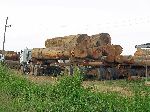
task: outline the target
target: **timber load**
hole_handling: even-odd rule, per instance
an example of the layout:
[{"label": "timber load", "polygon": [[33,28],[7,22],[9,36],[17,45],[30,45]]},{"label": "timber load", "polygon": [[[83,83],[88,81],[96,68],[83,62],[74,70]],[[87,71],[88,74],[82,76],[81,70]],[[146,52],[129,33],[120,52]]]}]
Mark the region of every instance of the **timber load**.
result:
[{"label": "timber load", "polygon": [[109,62],[114,62],[116,57],[122,53],[122,47],[119,45],[111,45],[111,38],[109,34],[107,33],[106,33],[95,34],[97,35],[88,36],[87,34],[69,35],[71,36],[58,37],[50,39],[47,39],[45,42],[45,47],[47,48],[34,48],[32,51],[32,56],[33,58],[42,59],[68,59],[72,57],[72,58],[83,59],[87,59],[102,60]]},{"label": "timber load", "polygon": [[[74,58],[83,59],[89,58],[87,59],[94,59],[98,60],[97,59],[101,60],[103,57],[107,57],[103,60],[110,62],[114,62],[116,56],[120,55],[121,53],[121,49],[122,47],[118,45],[117,44],[117,49],[115,44],[115,46],[113,45],[105,45],[105,46],[89,48],[82,47],[78,46],[74,48],[71,50],[66,49],[61,47],[42,48],[33,48],[32,51],[32,58],[41,59],[69,59],[70,57]],[[120,51],[118,49],[119,47]]]},{"label": "timber load", "polygon": [[134,63],[134,59],[132,55],[118,55],[117,57],[116,55],[115,62],[116,62],[120,64],[124,64],[122,63],[127,64],[133,64]]},{"label": "timber load", "polygon": [[32,56],[33,58],[42,59],[69,59],[70,57],[74,58],[87,59],[93,59],[100,60],[105,56],[107,57],[103,60],[110,62],[114,62],[115,61],[115,57],[121,54],[122,52],[122,47],[119,45],[111,45],[111,38],[109,34],[107,33],[101,33],[96,35],[88,36],[87,34],[69,35],[71,36],[58,37],[50,39],[47,39],[45,42],[45,47],[47,48],[34,48],[32,51]]},{"label": "timber load", "polygon": [[45,42],[45,46],[46,48],[55,47],[61,47],[68,48],[76,46],[79,42],[86,38],[88,38],[90,37],[86,34],[80,34],[76,35],[72,35],[61,37],[56,37],[51,39],[47,39]]},{"label": "timber load", "polygon": [[80,44],[84,44],[84,47],[86,44],[86,47],[96,47],[104,45],[111,44],[111,38],[109,34],[107,33],[101,33],[99,34],[94,35],[90,36],[86,35],[88,34],[83,34],[73,35],[61,37],[56,37],[51,39],[47,39],[45,42],[45,46],[46,48],[53,47],[64,47],[68,49],[70,49],[74,47],[75,47]]},{"label": "timber load", "polygon": [[150,56],[150,50],[146,49],[148,50],[144,49],[138,48],[136,52],[135,51],[134,56],[147,56],[145,55]]},{"label": "timber load", "polygon": [[105,45],[97,47],[90,47],[92,48],[78,46],[74,48],[71,52],[72,57],[79,58],[87,58],[99,60],[103,60],[101,59],[104,58],[104,61],[110,62],[114,62],[115,61],[115,57],[121,54],[122,52],[122,47],[119,45],[111,45],[107,44],[109,45]]},{"label": "timber load", "polygon": [[65,48],[59,47],[52,47],[50,48],[33,48],[32,51],[32,58],[41,59],[48,59],[46,60],[51,59],[68,59],[70,56],[70,52],[69,51],[64,49]]},{"label": "timber load", "polygon": [[[6,60],[19,61],[20,55],[21,54],[16,53],[18,52],[12,51],[4,51],[4,55],[5,59]],[[2,50],[0,50],[1,55],[2,54]]]},{"label": "timber load", "polygon": [[147,65],[145,64],[150,65],[150,50],[146,49],[148,50],[144,49],[138,48],[136,52],[134,54],[134,60],[135,64],[143,65]]}]

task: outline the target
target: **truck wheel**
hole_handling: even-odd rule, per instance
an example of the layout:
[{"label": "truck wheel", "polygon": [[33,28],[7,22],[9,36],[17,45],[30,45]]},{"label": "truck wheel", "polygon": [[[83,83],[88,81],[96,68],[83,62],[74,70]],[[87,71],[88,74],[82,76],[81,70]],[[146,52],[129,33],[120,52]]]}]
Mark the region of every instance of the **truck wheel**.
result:
[{"label": "truck wheel", "polygon": [[113,80],[119,79],[118,78],[118,73],[116,68],[112,68],[112,76]]},{"label": "truck wheel", "polygon": [[97,69],[97,80],[101,80],[101,74],[100,69]]},{"label": "truck wheel", "polygon": [[131,76],[136,76],[136,70],[135,69],[132,69],[130,70]]},{"label": "truck wheel", "polygon": [[24,74],[24,67],[22,65],[20,68],[21,73]]},{"label": "truck wheel", "polygon": [[99,81],[100,80],[104,80],[105,78],[105,71],[106,73],[105,68],[101,67],[100,67],[98,71],[98,73],[99,73],[97,77]]},{"label": "truck wheel", "polygon": [[33,75],[34,75],[34,65],[30,65],[30,74]]},{"label": "truck wheel", "polygon": [[112,69],[111,68],[107,68],[106,71],[106,75],[105,73],[106,80],[111,80],[112,78]]},{"label": "truck wheel", "polygon": [[56,76],[60,75],[62,70],[60,69],[62,68],[54,66],[52,67],[51,68],[52,75],[56,77]]},{"label": "truck wheel", "polygon": [[33,74],[36,76],[38,76],[40,72],[39,71],[39,66],[37,65],[34,66],[34,70]]}]

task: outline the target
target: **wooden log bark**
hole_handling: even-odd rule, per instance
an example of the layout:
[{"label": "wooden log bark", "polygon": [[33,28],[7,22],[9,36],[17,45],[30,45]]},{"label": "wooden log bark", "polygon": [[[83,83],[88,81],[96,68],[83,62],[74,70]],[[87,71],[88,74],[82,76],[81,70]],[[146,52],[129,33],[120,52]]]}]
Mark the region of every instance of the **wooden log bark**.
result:
[{"label": "wooden log bark", "polygon": [[96,47],[104,45],[111,44],[111,38],[109,34],[107,33],[101,33],[99,34],[94,35],[90,36],[89,36],[86,34],[70,35],[71,36],[58,37],[50,39],[47,39],[45,42],[45,46],[46,48],[53,47],[64,47],[68,49],[70,49],[77,46],[78,45],[82,46],[81,45],[85,46],[85,44],[88,48],[91,47]]},{"label": "wooden log bark", "polygon": [[115,60],[117,63],[121,63],[132,64],[134,63],[134,59],[132,55],[119,55],[117,56],[116,56]]},{"label": "wooden log bark", "polygon": [[135,51],[134,56],[144,56],[149,55],[150,57],[150,50],[147,50],[138,48],[136,52]]},{"label": "wooden log bark", "polygon": [[63,59],[71,57],[70,56],[70,52],[64,49],[65,48],[57,47],[53,47],[49,48],[34,48],[32,51],[32,57],[38,59]]}]

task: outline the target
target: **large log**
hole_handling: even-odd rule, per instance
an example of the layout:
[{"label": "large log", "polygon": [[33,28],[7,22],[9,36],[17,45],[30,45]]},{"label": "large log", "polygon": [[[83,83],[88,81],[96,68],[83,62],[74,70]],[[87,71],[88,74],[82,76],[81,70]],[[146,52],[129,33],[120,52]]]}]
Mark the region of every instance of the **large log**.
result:
[{"label": "large log", "polygon": [[75,45],[77,46],[71,49],[68,49],[64,47],[58,47],[42,48],[34,48],[32,51],[32,56],[33,58],[42,59],[66,59],[66,58],[68,59],[72,57],[77,58],[83,59],[87,58],[91,59],[102,60],[100,59],[104,56],[106,56],[105,61],[109,62],[113,62],[115,61],[115,57],[121,54],[122,52],[122,47],[119,45],[105,45],[98,47],[94,47],[94,46],[90,48],[89,48],[85,46],[82,45],[84,44],[77,44],[79,45]]},{"label": "large log", "polygon": [[84,47],[76,46],[71,52],[72,55],[73,53],[72,57],[79,58],[84,58],[97,59],[101,60],[103,56],[106,56],[104,60],[108,62],[113,62],[115,61],[115,57],[121,54],[122,52],[122,47],[119,45],[102,45],[104,46],[96,47],[90,47],[92,48]]},{"label": "large log", "polygon": [[41,59],[65,59],[70,57],[70,52],[61,47],[52,47],[50,48],[33,48],[32,51],[32,58]]},{"label": "large log", "polygon": [[136,56],[138,55],[134,56],[133,55],[134,61],[134,63],[137,64],[142,65],[146,65],[146,64],[150,65],[150,55],[146,56],[145,55],[141,56]]},{"label": "large log", "polygon": [[145,66],[146,65],[150,66],[150,60],[142,60],[134,59],[134,64],[139,65]]},{"label": "large log", "polygon": [[89,48],[90,47],[96,47],[104,45],[111,44],[111,38],[109,34],[107,33],[99,33],[101,34],[92,35],[91,37],[86,34],[70,35],[71,36],[58,37],[50,39],[47,39],[45,42],[45,46],[46,48],[53,47],[64,47],[68,49],[70,49],[76,47],[78,45],[80,45],[80,47],[85,46]]},{"label": "large log", "polygon": [[98,33],[100,34],[93,35],[90,37],[90,41],[89,45],[92,47],[95,46],[93,47],[98,47],[104,45],[111,44],[111,38],[109,34],[107,33]]},{"label": "large log", "polygon": [[[19,61],[19,54],[17,52],[13,51],[4,51],[4,55],[5,59],[6,60]],[[3,52],[1,49],[0,51],[1,55]]]},{"label": "large log", "polygon": [[45,46],[46,48],[53,47],[66,47],[67,48],[76,46],[77,44],[83,41],[83,39],[88,38],[90,37],[86,34],[79,34],[77,35],[72,35],[61,37],[56,37],[51,39],[47,39],[45,42]]},{"label": "large log", "polygon": [[117,56],[120,56],[122,52],[122,47],[119,45],[103,45],[105,46],[101,46],[100,48],[102,52],[102,57],[101,55],[102,59],[103,60],[107,62],[111,63],[115,62]]},{"label": "large log", "polygon": [[134,59],[139,60],[150,60],[150,55],[146,56],[134,56]]},{"label": "large log", "polygon": [[103,45],[105,46],[101,46],[102,51],[104,56],[110,56],[108,55],[116,56],[120,55],[122,53],[122,49],[124,49],[119,45]]},{"label": "large log", "polygon": [[101,49],[99,49],[98,47],[88,48],[83,47],[85,48],[81,47],[83,48],[80,47],[76,47],[72,50],[71,51],[71,57],[78,58],[83,58],[96,59],[100,59],[102,55],[102,53]]},{"label": "large log", "polygon": [[149,55],[150,57],[150,50],[146,49],[148,50],[144,49],[142,49],[138,48],[136,52],[135,51],[134,56],[144,56]]},{"label": "large log", "polygon": [[116,55],[115,61],[118,63],[133,64],[134,63],[134,59],[132,55],[118,55],[117,57]]},{"label": "large log", "polygon": [[68,50],[61,47],[52,47],[50,48],[33,48],[32,53],[32,57],[38,59],[68,59],[72,57],[77,58],[82,58],[80,59],[87,58],[96,59],[100,59],[102,53],[101,52],[99,53],[95,51],[98,49],[88,49],[86,48],[82,49],[84,48],[80,49],[79,48],[72,50]]}]

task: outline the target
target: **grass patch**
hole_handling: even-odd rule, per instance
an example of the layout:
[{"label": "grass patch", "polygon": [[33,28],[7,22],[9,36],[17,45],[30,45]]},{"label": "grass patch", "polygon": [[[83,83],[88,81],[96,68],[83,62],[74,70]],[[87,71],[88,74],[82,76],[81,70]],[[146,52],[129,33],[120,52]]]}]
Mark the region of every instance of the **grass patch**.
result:
[{"label": "grass patch", "polygon": [[[150,110],[150,94],[149,96],[150,88],[145,86],[144,85],[142,81],[135,82],[137,81],[131,82],[121,81],[119,82],[115,81],[115,82],[111,81],[109,81],[104,84],[113,86],[118,84],[121,87],[129,87],[133,93],[134,95],[131,97],[118,95],[116,92],[110,91],[103,93],[105,92],[98,92],[92,91],[91,87],[85,89],[82,85],[82,78],[79,71],[77,70],[76,70],[74,75],[72,76],[67,76],[60,79],[57,83],[52,85],[50,84],[41,84],[39,85],[29,81],[25,78],[21,77],[17,77],[17,75],[14,75],[15,73],[11,71],[7,68],[3,66],[0,66],[0,89],[1,87],[0,94],[1,92],[0,101],[0,111],[8,112],[12,111],[13,112],[24,112],[22,111],[31,112],[149,112]],[[5,97],[7,101],[3,100]]]}]

